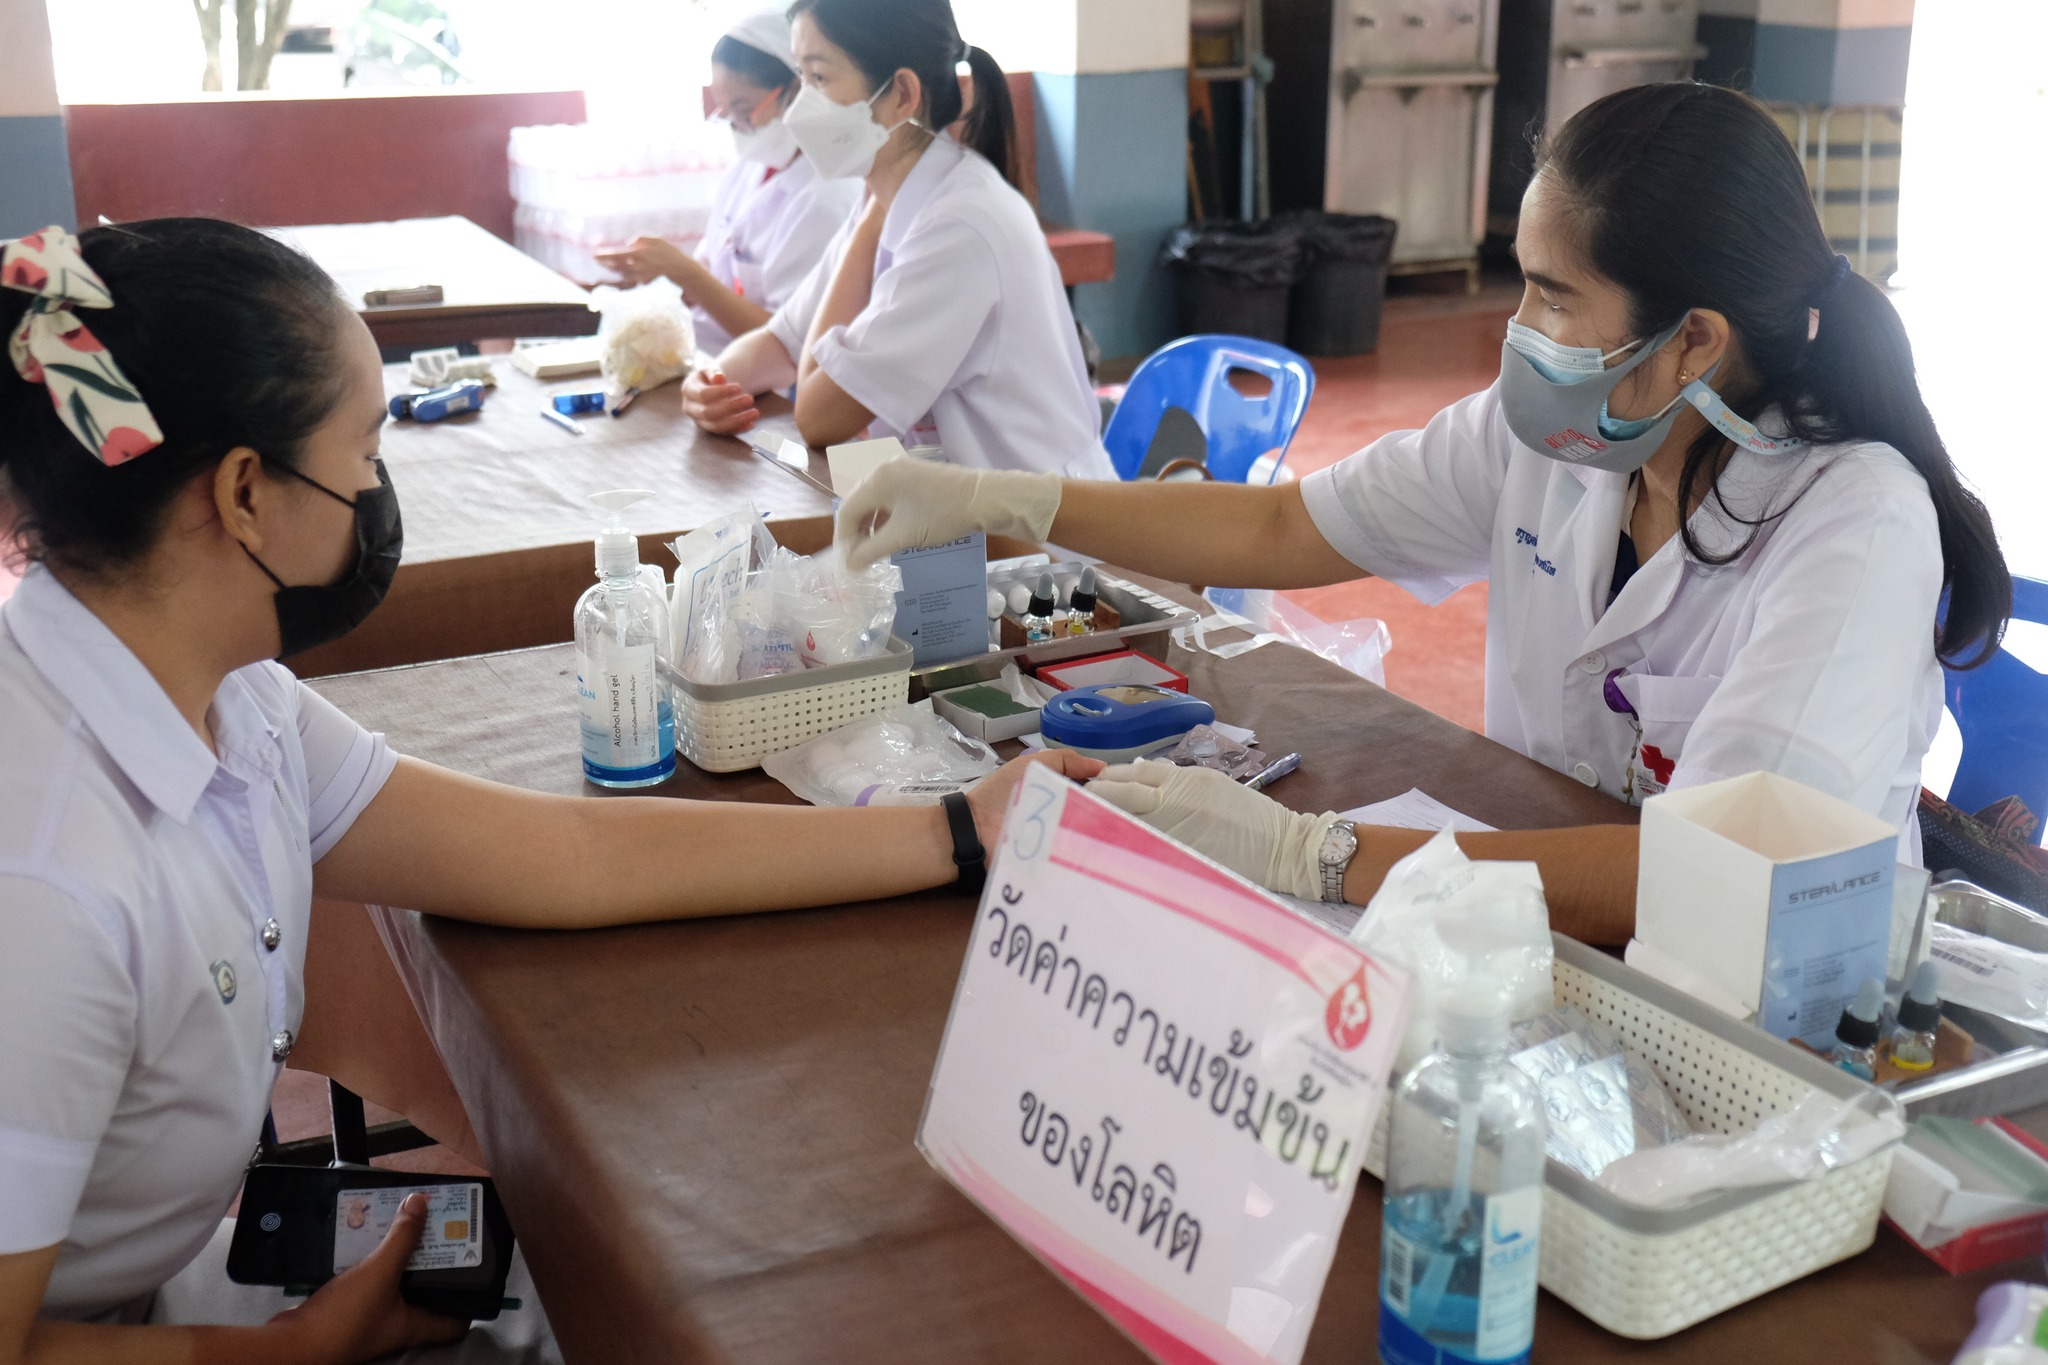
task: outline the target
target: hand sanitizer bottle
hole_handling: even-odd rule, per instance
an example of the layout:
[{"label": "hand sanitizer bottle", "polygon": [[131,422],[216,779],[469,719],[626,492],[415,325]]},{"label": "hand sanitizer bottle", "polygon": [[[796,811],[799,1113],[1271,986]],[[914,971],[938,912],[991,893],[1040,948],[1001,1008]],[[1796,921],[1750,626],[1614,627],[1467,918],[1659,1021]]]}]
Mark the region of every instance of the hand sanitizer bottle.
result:
[{"label": "hand sanitizer bottle", "polygon": [[1480,975],[1446,991],[1440,1010],[1438,1050],[1407,1074],[1391,1099],[1380,1287],[1379,1359],[1389,1365],[1429,1362],[1444,1365],[1521,1365],[1529,1360],[1533,1340],[1547,1131],[1542,1103],[1533,1082],[1506,1061],[1509,1015],[1499,985]]},{"label": "hand sanitizer bottle", "polygon": [[620,490],[592,496],[610,516],[594,547],[598,582],[579,599],[574,616],[583,773],[588,781],[605,787],[632,788],[656,785],[671,777],[676,767],[673,704],[657,666],[669,615],[659,587],[659,568],[650,572],[639,563],[637,540],[624,523],[624,509],[651,495],[646,490]]}]

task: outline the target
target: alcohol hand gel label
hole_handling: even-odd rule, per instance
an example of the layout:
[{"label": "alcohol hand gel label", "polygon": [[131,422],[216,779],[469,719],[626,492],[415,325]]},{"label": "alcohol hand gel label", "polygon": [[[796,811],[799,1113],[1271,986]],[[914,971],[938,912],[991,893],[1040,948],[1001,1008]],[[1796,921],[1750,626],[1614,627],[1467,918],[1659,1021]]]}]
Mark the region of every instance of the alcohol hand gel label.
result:
[{"label": "alcohol hand gel label", "polygon": [[661,761],[655,644],[623,646],[603,639],[578,654],[578,690],[582,720],[582,754],[587,765],[608,770],[630,770],[650,767]]}]

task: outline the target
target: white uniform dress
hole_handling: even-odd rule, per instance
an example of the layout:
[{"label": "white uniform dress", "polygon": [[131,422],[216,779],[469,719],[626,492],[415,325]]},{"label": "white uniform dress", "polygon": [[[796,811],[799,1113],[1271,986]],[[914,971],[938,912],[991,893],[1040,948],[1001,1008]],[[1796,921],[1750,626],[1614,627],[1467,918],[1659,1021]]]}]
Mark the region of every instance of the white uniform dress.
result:
[{"label": "white uniform dress", "polygon": [[[721,184],[706,231],[692,254],[720,282],[771,313],[782,306],[821,258],[860,196],[860,181],[822,179],[809,159],[793,152],[790,161],[779,169],[746,159],[737,161]],[[733,338],[702,307],[692,310],[698,348],[709,355],[719,353]]]},{"label": "white uniform dress", "polygon": [[[986,159],[944,136],[931,142],[900,188],[883,225],[869,305],[849,323],[824,332],[813,351],[819,367],[875,417],[870,434],[898,436],[908,445],[941,445],[952,463],[968,467],[1026,469],[1106,480],[1115,476],[1099,437],[1099,406],[1090,388],[1074,322],[1053,258],[1031,208]],[[824,258],[767,325],[793,358],[798,357],[857,221],[849,218]]]},{"label": "white uniform dress", "polygon": [[303,1009],[303,971],[314,863],[341,839],[396,765],[390,749],[274,663],[246,666],[225,678],[211,707],[218,757],[197,737],[138,659],[47,571],[32,569],[0,611],[0,1040],[0,1254],[61,1245],[41,1310],[46,1317],[85,1318],[131,1313],[209,1243],[236,1193]]},{"label": "white uniform dress", "polygon": [[[1744,544],[1752,522],[1792,504],[1725,567],[1696,561],[1676,536],[1648,559],[1608,604],[1630,477],[1565,465],[1521,445],[1507,429],[1494,387],[1449,406],[1422,430],[1394,433],[1301,483],[1308,511],[1325,538],[1351,562],[1433,604],[1467,582],[1489,581],[1485,716],[1488,736],[1613,795],[1643,796],[1763,769],[1839,796],[1901,828],[1901,856],[1917,862],[1920,765],[1940,723],[1942,676],[1932,646],[1943,568],[1935,511],[1923,478],[1895,449],[1878,443],[1806,448],[1790,456],[1762,457],[1740,447],[1689,526],[1704,550],[1718,557]],[[1613,669],[1643,732],[1603,700],[1603,683]]]}]

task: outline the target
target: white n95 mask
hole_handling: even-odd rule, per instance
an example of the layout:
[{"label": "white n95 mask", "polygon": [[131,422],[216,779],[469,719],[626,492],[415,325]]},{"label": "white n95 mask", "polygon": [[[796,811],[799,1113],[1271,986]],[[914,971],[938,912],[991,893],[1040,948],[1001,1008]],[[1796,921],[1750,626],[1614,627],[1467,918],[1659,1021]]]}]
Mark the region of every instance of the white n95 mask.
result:
[{"label": "white n95 mask", "polygon": [[782,118],[778,117],[766,126],[758,128],[745,127],[736,122],[730,124],[737,157],[777,168],[787,165],[798,148],[797,141]]},{"label": "white n95 mask", "polygon": [[882,127],[873,117],[872,102],[885,91],[878,91],[866,100],[844,105],[836,103],[818,87],[806,85],[783,115],[782,122],[798,147],[826,180],[866,177],[893,130]]}]

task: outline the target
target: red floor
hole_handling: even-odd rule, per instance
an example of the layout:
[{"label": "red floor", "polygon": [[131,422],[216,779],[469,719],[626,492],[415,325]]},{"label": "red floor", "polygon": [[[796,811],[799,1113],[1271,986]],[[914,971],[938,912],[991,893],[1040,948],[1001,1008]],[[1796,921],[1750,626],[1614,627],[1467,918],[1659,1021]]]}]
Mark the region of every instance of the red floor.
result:
[{"label": "red floor", "polygon": [[[1315,361],[1316,390],[1286,462],[1297,477],[1328,466],[1387,432],[1420,426],[1444,406],[1489,384],[1498,375],[1501,340],[1516,294],[1493,288],[1474,300],[1422,296],[1390,300],[1378,351],[1370,356]],[[1385,664],[1388,690],[1475,730],[1482,729],[1486,586],[1473,585],[1431,609],[1390,584],[1367,580],[1286,594],[1327,622],[1374,616],[1386,622],[1394,644]]]}]

